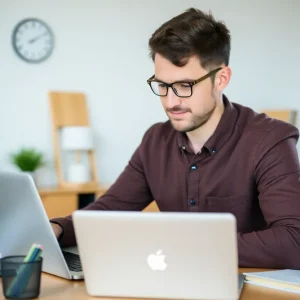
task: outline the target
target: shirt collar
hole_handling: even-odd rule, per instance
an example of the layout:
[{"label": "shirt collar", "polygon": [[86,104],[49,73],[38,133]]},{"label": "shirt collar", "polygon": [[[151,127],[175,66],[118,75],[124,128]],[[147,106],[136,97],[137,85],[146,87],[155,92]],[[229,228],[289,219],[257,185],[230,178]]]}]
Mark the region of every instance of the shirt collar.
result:
[{"label": "shirt collar", "polygon": [[[223,95],[224,111],[215,131],[211,137],[207,141],[202,148],[206,148],[211,155],[213,155],[218,152],[221,147],[231,134],[235,126],[238,117],[238,113],[236,109],[228,99],[225,95]],[[181,151],[189,149],[188,144],[188,138],[186,133],[178,132],[178,145]]]}]

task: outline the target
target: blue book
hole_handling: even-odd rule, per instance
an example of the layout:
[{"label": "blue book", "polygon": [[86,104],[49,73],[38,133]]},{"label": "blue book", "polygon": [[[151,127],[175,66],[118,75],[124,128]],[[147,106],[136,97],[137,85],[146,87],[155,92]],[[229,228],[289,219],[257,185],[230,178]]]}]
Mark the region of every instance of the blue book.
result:
[{"label": "blue book", "polygon": [[254,272],[244,273],[245,277],[245,282],[248,283],[274,289],[300,294],[300,270],[286,269],[281,270],[268,271],[258,272]]}]

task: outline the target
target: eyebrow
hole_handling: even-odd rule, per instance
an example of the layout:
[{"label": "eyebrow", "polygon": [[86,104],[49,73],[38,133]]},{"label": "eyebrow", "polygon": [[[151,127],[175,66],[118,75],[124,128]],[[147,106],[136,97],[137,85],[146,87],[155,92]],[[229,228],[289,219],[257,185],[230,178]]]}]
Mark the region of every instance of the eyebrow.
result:
[{"label": "eyebrow", "polygon": [[[178,80],[172,82],[192,82],[196,80],[194,79],[188,78],[185,78]],[[153,78],[156,80],[164,83],[168,83],[156,77]]]}]

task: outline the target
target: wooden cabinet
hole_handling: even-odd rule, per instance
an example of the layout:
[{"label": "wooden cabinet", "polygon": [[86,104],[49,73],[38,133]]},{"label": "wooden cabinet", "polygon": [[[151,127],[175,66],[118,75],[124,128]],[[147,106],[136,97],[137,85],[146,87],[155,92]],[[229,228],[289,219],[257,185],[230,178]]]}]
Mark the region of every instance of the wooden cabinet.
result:
[{"label": "wooden cabinet", "polygon": [[78,189],[74,188],[61,188],[57,187],[43,188],[39,188],[38,191],[47,214],[49,219],[60,217],[64,217],[70,214],[80,207],[80,203],[78,202],[86,196],[90,200],[92,195],[92,201],[96,200],[100,196],[106,191],[107,187],[97,186],[99,187],[93,188]]},{"label": "wooden cabinet", "polygon": [[[88,200],[85,204],[90,201],[94,201],[104,194],[108,187],[99,186],[96,188],[83,189],[55,188],[57,187],[49,188],[39,188],[38,190],[43,204],[49,219],[60,217],[64,217],[73,213],[77,209],[81,207],[80,203],[80,199],[84,199],[85,196]],[[155,200],[144,209],[145,212],[158,212],[159,210],[157,206]]]},{"label": "wooden cabinet", "polygon": [[47,195],[42,197],[42,201],[47,214],[49,219],[51,219],[57,217],[62,217],[66,216],[70,214],[78,208],[78,198],[76,194],[55,194],[51,195]]},{"label": "wooden cabinet", "polygon": [[147,212],[159,212],[159,209],[155,201],[152,202],[142,211]]}]

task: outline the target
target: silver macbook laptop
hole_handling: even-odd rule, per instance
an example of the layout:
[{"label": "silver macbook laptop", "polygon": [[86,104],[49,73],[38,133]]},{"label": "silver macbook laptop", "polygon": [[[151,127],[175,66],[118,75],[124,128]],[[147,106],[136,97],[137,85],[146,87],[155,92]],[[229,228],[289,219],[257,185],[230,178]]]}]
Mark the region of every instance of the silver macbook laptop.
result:
[{"label": "silver macbook laptop", "polygon": [[76,254],[77,248],[61,249],[54,234],[48,218],[33,180],[28,174],[19,172],[0,172],[0,256],[17,255],[26,255],[32,244],[35,243],[42,244],[44,249],[42,254],[43,260],[43,271],[54,275],[68,279],[82,279],[83,275],[80,263],[79,256]]},{"label": "silver macbook laptop", "polygon": [[73,218],[78,248],[81,259],[88,294],[92,296],[117,297],[152,298],[183,299],[238,299],[243,280],[238,275],[238,262],[236,228],[236,222],[234,216],[230,214],[204,213],[161,213],[96,211],[74,211]]}]

